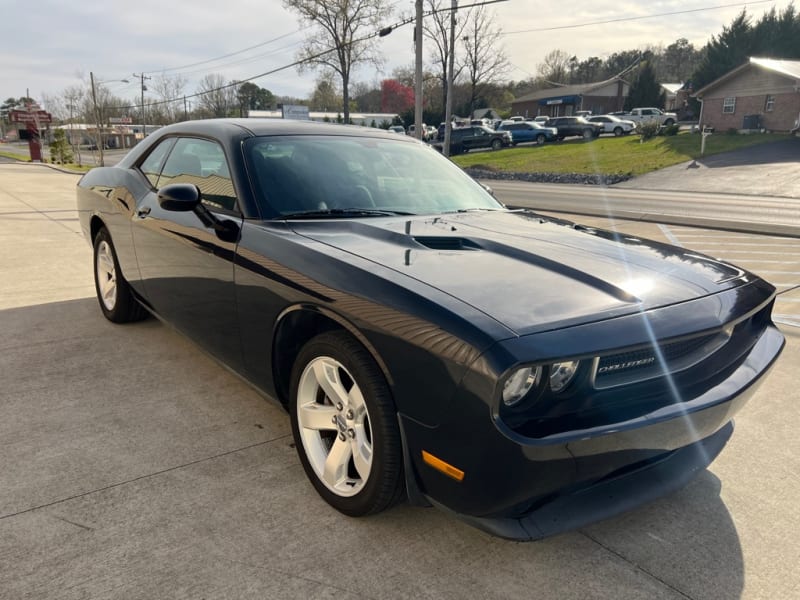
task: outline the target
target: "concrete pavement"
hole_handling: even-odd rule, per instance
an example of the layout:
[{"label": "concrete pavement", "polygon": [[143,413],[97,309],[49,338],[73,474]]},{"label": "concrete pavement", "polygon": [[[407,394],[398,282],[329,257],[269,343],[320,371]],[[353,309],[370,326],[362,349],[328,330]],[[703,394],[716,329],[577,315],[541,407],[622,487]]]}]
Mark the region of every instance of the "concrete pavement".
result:
[{"label": "concrete pavement", "polygon": [[612,189],[662,190],[738,194],[752,194],[777,197],[800,198],[800,138],[795,137],[784,141],[758,145],[730,152],[705,157],[695,161],[690,161],[655,171],[615,185]]},{"label": "concrete pavement", "polygon": [[[437,511],[403,505],[376,517],[356,520],[342,516],[321,502],[307,481],[293,449],[286,414],[168,328],[153,320],[119,327],[104,320],[94,300],[90,248],[79,232],[74,206],[74,177],[42,167],[0,165],[0,430],[0,599],[171,598],[613,598],[672,599],[791,598],[800,596],[800,542],[798,414],[797,367],[800,362],[800,333],[785,327],[788,345],[770,378],[740,414],[732,440],[719,458],[683,490],[615,519],[537,543],[519,544],[492,538]],[[665,240],[664,232],[654,223],[617,222],[618,231]]]}]

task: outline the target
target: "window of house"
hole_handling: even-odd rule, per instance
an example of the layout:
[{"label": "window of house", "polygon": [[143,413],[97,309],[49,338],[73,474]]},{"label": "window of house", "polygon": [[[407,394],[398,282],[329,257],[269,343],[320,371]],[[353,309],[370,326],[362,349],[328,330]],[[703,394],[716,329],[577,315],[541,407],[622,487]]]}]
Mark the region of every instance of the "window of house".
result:
[{"label": "window of house", "polygon": [[732,114],[735,112],[735,108],[736,98],[734,97],[725,97],[723,103],[723,107],[722,112],[728,114]]},{"label": "window of house", "polygon": [[775,101],[775,96],[773,95],[768,95],[766,96],[765,107],[765,112],[770,112],[773,110]]}]

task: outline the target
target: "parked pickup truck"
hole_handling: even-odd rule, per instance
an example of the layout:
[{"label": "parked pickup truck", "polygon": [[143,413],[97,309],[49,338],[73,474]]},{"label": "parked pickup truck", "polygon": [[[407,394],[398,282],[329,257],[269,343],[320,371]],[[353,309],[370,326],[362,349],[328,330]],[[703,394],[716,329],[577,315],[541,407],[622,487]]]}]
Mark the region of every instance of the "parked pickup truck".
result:
[{"label": "parked pickup truck", "polygon": [[646,107],[648,108],[634,108],[629,112],[618,116],[623,119],[633,121],[637,123],[642,123],[657,122],[659,125],[668,126],[675,124],[678,120],[677,114],[665,112],[657,108]]}]

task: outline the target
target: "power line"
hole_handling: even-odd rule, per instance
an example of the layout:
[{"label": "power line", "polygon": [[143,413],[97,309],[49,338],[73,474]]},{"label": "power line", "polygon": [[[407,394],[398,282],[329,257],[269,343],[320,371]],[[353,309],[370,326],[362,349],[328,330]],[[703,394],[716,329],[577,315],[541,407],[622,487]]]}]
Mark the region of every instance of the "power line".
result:
[{"label": "power line", "polygon": [[158,70],[155,70],[144,72],[150,74],[158,74],[190,68],[222,60],[272,43],[301,32],[303,30],[296,30],[296,31],[288,33],[282,35],[249,47],[210,59],[176,67],[166,68]]},{"label": "power line", "polygon": [[[604,24],[640,20],[659,17],[693,13],[726,8],[775,2],[772,0],[754,0],[747,3],[737,3],[647,15],[635,17],[627,17],[570,25],[504,32],[503,35],[571,29]],[[334,47],[318,53],[262,73],[246,78],[234,81],[222,86],[170,99],[150,103],[150,106],[157,106],[199,97],[271,75],[302,64],[312,62],[338,49]],[[378,37],[383,37],[389,34],[395,29],[412,23],[414,18],[409,17],[356,40],[349,41],[348,46]],[[458,6],[458,10],[504,2],[509,0],[486,0]],[[286,34],[275,39],[224,56],[232,56],[283,38],[291,34]],[[426,11],[423,16],[430,16],[439,12],[451,12],[453,8],[443,8]],[[121,109],[136,108],[136,105],[117,107]],[[204,64],[220,58],[194,64]]]},{"label": "power line", "polygon": [[640,16],[626,17],[598,21],[594,21],[577,24],[558,26],[503,32],[502,35],[511,35],[523,33],[528,33],[554,31],[579,28],[591,26],[622,22],[626,22],[654,18],[684,14],[736,7],[767,3],[771,3],[776,0],[755,0],[751,2],[730,4],[668,12]]},{"label": "power line", "polygon": [[[205,60],[176,67],[163,68],[155,70],[145,71],[146,74],[161,74],[173,71],[177,71],[215,62],[255,49],[294,35],[303,31],[302,28],[259,43],[246,48]],[[231,66],[241,64],[291,47],[300,42],[296,42],[275,50],[238,61],[221,65],[219,67]],[[191,72],[179,73],[180,74],[192,74],[203,71],[189,71]],[[399,4],[399,0],[390,5],[394,8]],[[493,0],[496,1],[504,1],[502,0]]]}]

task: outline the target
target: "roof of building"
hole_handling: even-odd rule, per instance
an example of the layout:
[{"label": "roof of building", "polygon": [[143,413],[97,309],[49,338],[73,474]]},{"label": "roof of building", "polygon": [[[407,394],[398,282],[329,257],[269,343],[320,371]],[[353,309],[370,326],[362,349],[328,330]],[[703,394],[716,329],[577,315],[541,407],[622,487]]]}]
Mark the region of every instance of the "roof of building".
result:
[{"label": "roof of building", "polygon": [[584,95],[618,81],[625,81],[619,78],[613,78],[605,81],[583,84],[574,84],[539,90],[533,92],[522,96],[514,100],[514,103],[538,100],[552,97],[573,96]]},{"label": "roof of building", "polygon": [[684,84],[682,83],[661,83],[660,86],[665,89],[669,93],[674,95],[683,88]]},{"label": "roof of building", "polygon": [[800,61],[796,60],[784,60],[764,58],[750,57],[749,61],[729,71],[720,77],[697,90],[694,95],[702,97],[703,93],[725,82],[739,74],[742,71],[753,66],[761,68],[778,73],[787,77],[800,81]]}]

